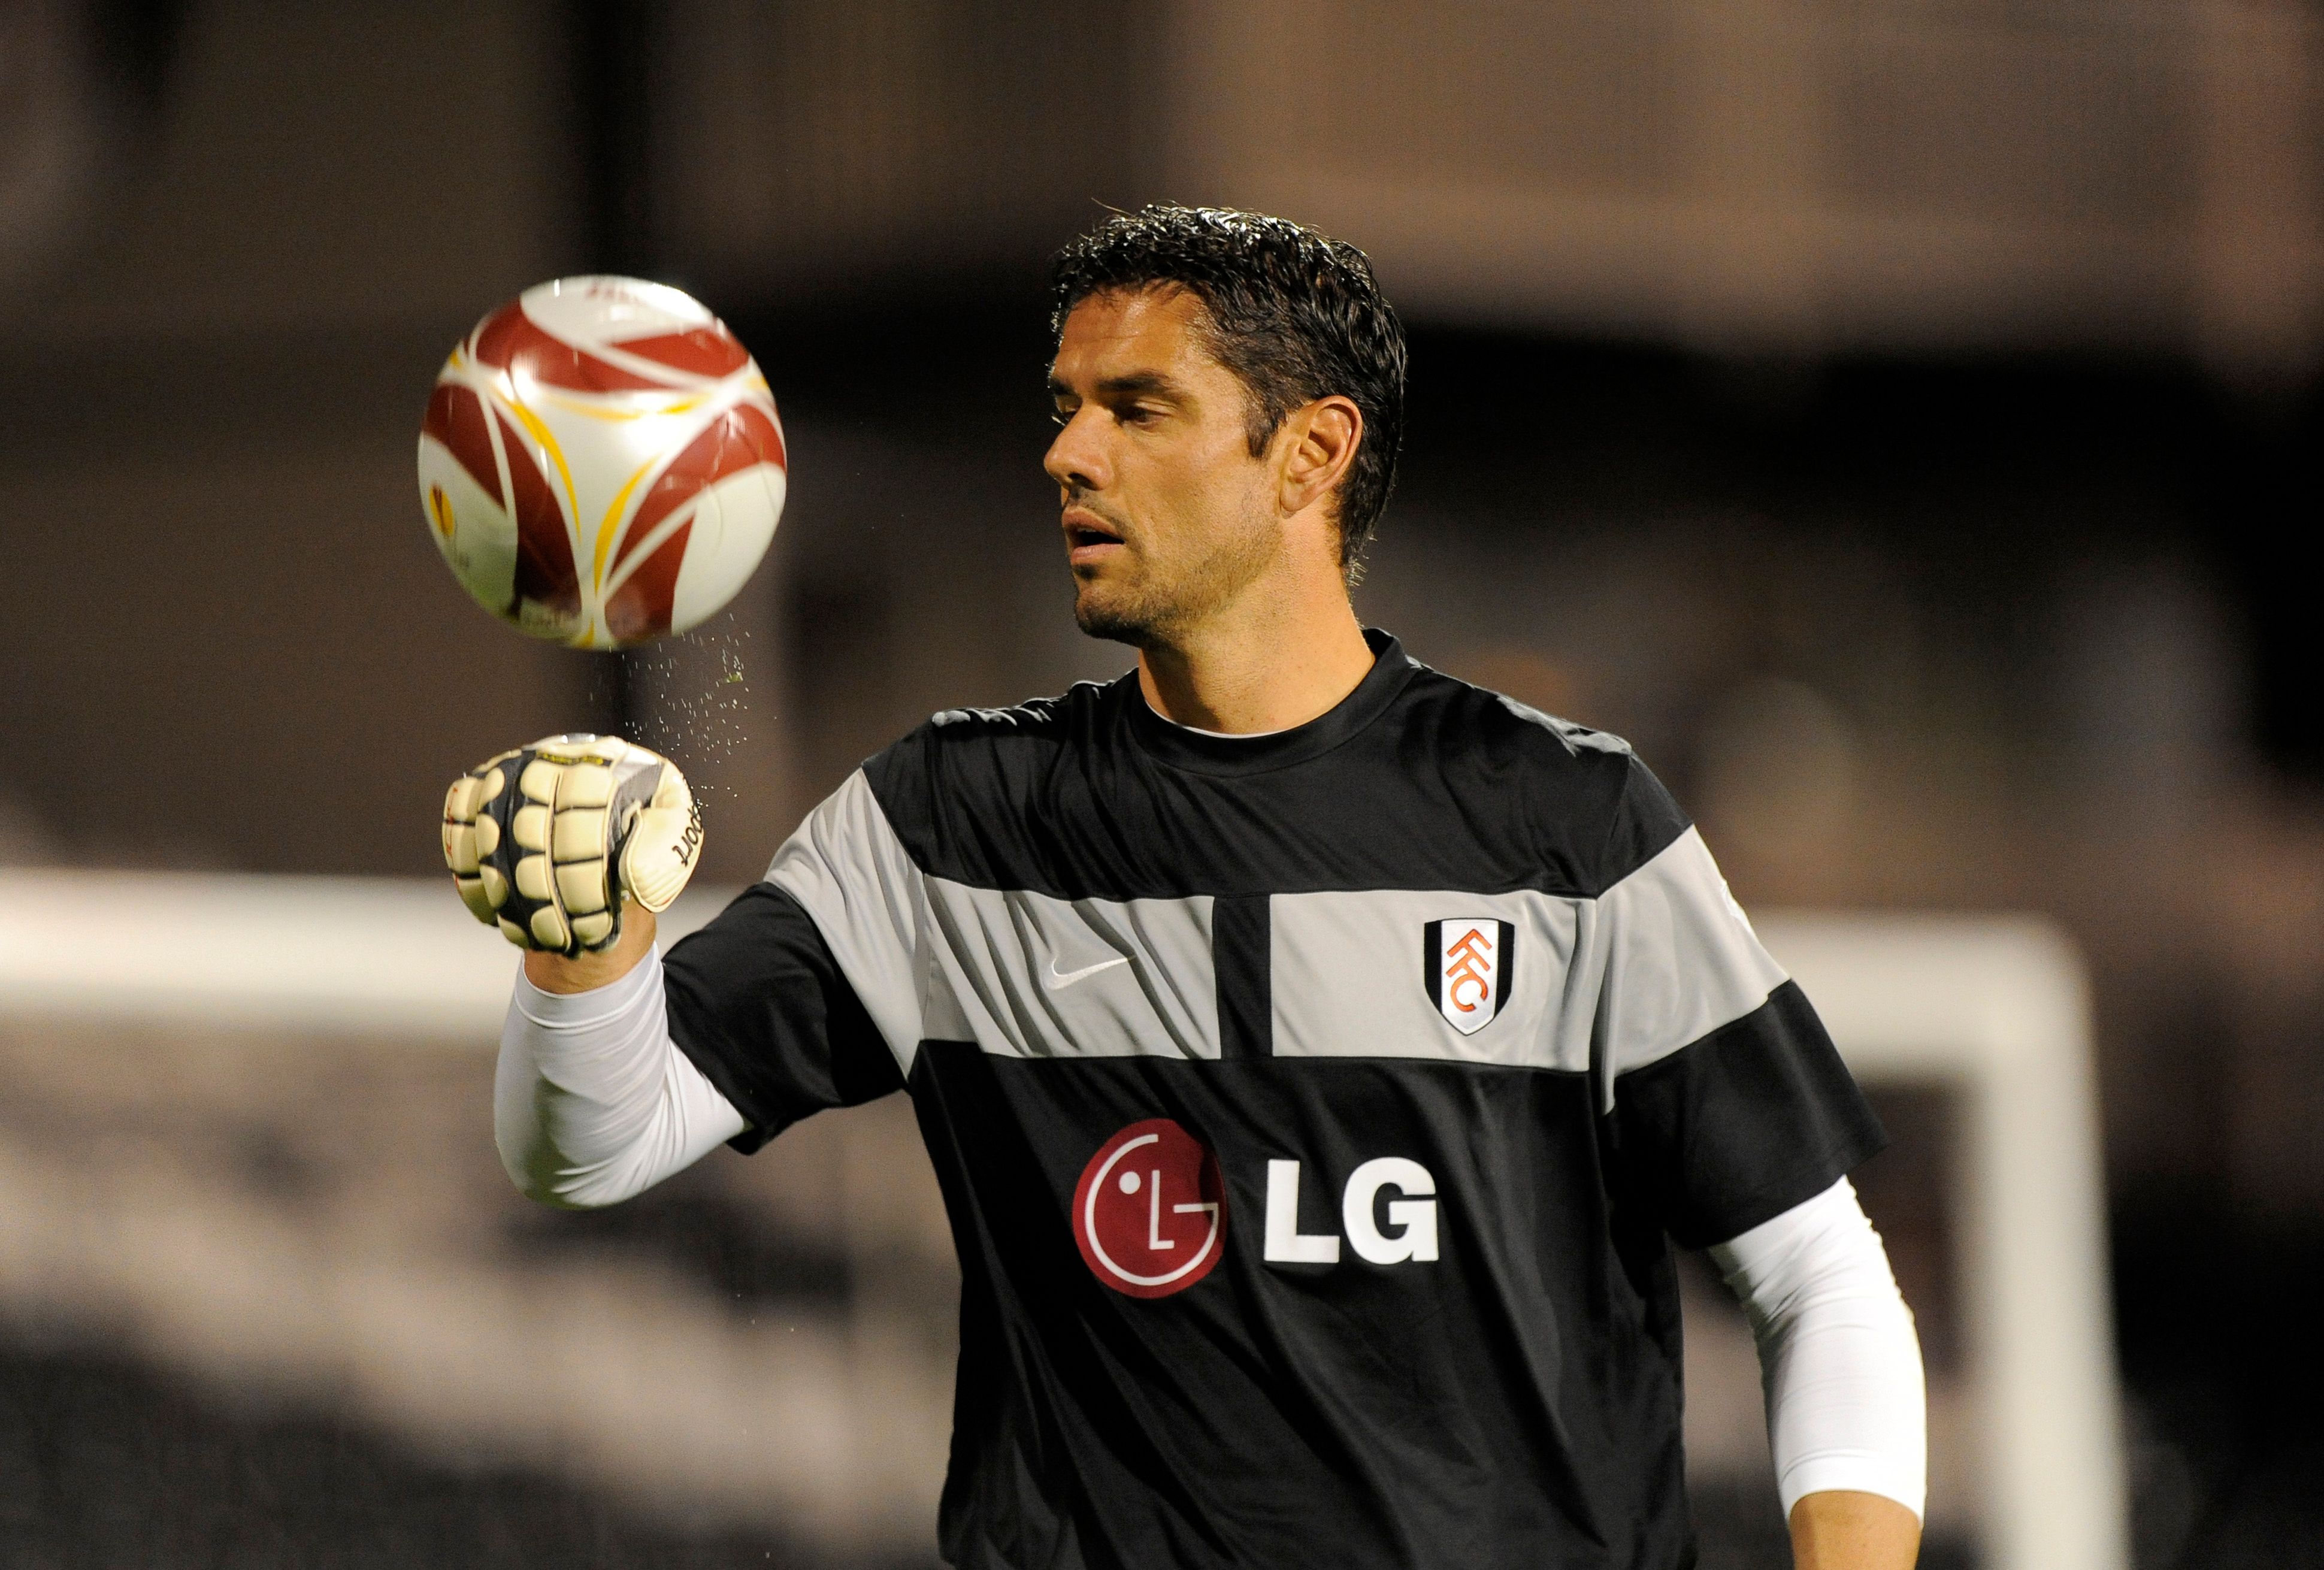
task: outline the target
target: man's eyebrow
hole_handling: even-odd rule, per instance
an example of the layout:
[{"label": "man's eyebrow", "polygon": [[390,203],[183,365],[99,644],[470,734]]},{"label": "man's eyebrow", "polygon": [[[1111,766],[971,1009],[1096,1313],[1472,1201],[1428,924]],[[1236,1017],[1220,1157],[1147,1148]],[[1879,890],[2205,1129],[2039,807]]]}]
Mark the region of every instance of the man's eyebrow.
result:
[{"label": "man's eyebrow", "polygon": [[[1096,392],[1100,397],[1116,399],[1151,396],[1176,398],[1183,396],[1183,389],[1173,380],[1161,373],[1149,371],[1133,373],[1103,379],[1097,383]],[[1047,392],[1053,399],[1074,398],[1079,396],[1066,383],[1053,374],[1047,379]]]},{"label": "man's eyebrow", "polygon": [[1163,374],[1157,372],[1139,372],[1104,379],[1098,383],[1098,391],[1102,396],[1123,397],[1151,395],[1168,397],[1177,396],[1181,391],[1177,383]]}]

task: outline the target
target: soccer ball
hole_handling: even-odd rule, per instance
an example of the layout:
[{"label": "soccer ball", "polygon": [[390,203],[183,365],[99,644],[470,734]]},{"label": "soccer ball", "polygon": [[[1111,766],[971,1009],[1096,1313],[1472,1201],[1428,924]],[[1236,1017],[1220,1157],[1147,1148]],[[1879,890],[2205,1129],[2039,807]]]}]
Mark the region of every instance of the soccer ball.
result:
[{"label": "soccer ball", "polygon": [[786,442],[766,381],[740,342],[697,300],[672,287],[622,277],[581,276],[539,284],[484,319],[447,358],[428,405],[419,442],[418,481],[431,534],[460,583],[477,602],[528,634],[589,650],[624,647],[696,626],[726,605],[761,562],[776,528],[787,492]]}]

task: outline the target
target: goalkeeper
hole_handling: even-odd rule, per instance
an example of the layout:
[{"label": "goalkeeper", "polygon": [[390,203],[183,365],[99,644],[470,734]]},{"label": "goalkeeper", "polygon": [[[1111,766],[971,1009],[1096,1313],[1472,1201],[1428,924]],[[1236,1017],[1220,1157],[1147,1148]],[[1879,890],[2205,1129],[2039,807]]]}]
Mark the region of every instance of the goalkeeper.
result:
[{"label": "goalkeeper", "polygon": [[726,1142],[748,1152],[817,1110],[908,1092],[950,1213],[962,1264],[961,1359],[938,1546],[959,1567],[1505,1566],[1679,1570],[1696,1562],[1680,1440],[1682,1355],[1671,1245],[1710,1249],[1758,1334],[1779,1493],[1803,1570],[1901,1570],[1915,1561],[1923,1486],[1923,1392],[1913,1323],[1847,1177],[1884,1139],[1806,999],[1756,939],[1694,827],[1627,744],[1434,672],[1355,618],[1348,587],[1393,483],[1404,402],[1405,340],[1360,252],[1293,224],[1246,213],[1159,207],[1111,219],[1056,259],[1051,476],[1080,627],[1137,651],[1128,675],[1010,709],[941,713],[858,770],[777,853],[766,878],[665,955],[654,927],[699,854],[699,823],[676,767],[617,739],[559,736],[481,764],[450,790],[444,846],[464,900],[527,952],[503,1038],[495,1114],[502,1157],[524,1192],[558,1205],[615,1204]]}]

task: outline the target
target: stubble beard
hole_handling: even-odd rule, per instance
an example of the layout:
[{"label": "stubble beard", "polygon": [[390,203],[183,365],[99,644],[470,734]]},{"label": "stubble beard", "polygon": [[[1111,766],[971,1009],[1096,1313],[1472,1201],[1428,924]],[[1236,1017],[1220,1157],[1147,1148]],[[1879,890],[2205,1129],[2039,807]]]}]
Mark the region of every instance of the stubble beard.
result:
[{"label": "stubble beard", "polygon": [[1253,517],[1245,520],[1205,554],[1194,561],[1157,564],[1138,553],[1131,556],[1140,571],[1130,583],[1108,584],[1078,579],[1074,614],[1083,633],[1142,649],[1168,648],[1231,602],[1265,573],[1281,548],[1279,525]]}]

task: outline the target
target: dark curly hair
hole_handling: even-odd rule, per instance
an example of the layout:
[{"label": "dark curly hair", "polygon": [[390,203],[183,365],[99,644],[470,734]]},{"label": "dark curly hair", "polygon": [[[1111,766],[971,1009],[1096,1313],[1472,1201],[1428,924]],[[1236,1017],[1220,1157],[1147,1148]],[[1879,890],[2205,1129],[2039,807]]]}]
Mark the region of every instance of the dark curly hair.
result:
[{"label": "dark curly hair", "polygon": [[1335,499],[1342,561],[1351,585],[1360,576],[1360,558],[1393,488],[1400,442],[1407,350],[1400,320],[1378,287],[1368,258],[1356,247],[1286,219],[1231,209],[1152,204],[1134,213],[1116,215],[1056,253],[1051,269],[1053,338],[1060,338],[1066,317],[1077,303],[1096,293],[1167,284],[1181,286],[1201,299],[1210,319],[1206,347],[1249,391],[1248,441],[1253,457],[1260,456],[1288,412],[1318,398],[1336,393],[1351,399],[1363,417],[1363,434]]}]

